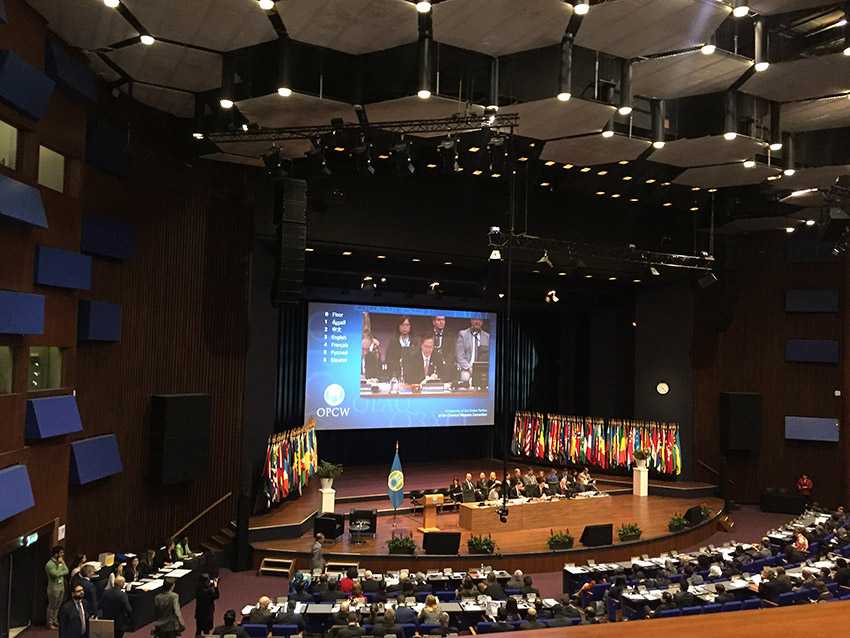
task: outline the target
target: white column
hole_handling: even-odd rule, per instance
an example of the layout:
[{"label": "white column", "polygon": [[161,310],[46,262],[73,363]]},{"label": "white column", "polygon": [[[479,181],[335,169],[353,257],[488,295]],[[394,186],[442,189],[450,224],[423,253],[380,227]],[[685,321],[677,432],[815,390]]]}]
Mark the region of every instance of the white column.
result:
[{"label": "white column", "polygon": [[633,467],[633,494],[637,496],[648,496],[648,469],[644,467]]},{"label": "white column", "polygon": [[328,512],[333,513],[335,510],[335,490],[332,488],[320,488],[319,490],[322,495],[322,500],[320,513]]}]

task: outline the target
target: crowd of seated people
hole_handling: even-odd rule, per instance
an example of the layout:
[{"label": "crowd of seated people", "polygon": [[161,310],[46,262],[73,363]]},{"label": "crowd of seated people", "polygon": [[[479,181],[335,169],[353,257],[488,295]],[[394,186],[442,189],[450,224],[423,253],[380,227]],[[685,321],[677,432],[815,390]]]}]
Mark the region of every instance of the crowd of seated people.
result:
[{"label": "crowd of seated people", "polygon": [[447,492],[454,502],[496,501],[502,498],[504,489],[508,489],[508,498],[536,498],[558,496],[572,496],[581,492],[591,492],[596,490],[596,482],[591,476],[589,470],[585,467],[578,470],[564,469],[559,473],[554,469],[536,471],[530,467],[524,472],[516,467],[512,473],[499,480],[497,473],[492,471],[488,474],[480,471],[477,480],[470,471],[463,478],[453,477]]}]

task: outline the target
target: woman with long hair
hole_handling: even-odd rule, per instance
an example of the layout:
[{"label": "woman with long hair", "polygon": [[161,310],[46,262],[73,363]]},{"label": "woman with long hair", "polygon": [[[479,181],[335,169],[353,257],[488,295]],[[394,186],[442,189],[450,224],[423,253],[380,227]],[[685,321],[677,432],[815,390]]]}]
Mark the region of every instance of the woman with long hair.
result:
[{"label": "woman with long hair", "polygon": [[388,342],[385,357],[385,361],[390,377],[405,381],[405,370],[416,351],[416,346],[412,331],[412,325],[410,317],[406,315],[399,316],[395,332]]}]

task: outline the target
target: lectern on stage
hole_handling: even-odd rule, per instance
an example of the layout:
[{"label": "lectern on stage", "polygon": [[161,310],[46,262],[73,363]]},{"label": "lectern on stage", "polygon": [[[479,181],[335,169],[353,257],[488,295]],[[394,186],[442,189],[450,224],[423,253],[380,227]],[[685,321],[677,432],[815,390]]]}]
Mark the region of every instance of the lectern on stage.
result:
[{"label": "lectern on stage", "polygon": [[423,519],[423,523],[422,527],[418,528],[420,532],[440,531],[437,525],[437,506],[444,503],[444,494],[428,494],[424,496]]}]

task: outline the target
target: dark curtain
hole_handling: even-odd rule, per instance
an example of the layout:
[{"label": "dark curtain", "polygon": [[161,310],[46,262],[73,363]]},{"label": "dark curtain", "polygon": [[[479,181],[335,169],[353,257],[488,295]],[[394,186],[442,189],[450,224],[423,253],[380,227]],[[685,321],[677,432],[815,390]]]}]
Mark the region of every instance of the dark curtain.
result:
[{"label": "dark curtain", "polygon": [[279,313],[280,326],[278,396],[276,431],[283,431],[302,424],[304,420],[304,392],[307,354],[307,303],[303,302],[285,303],[280,306]]}]

